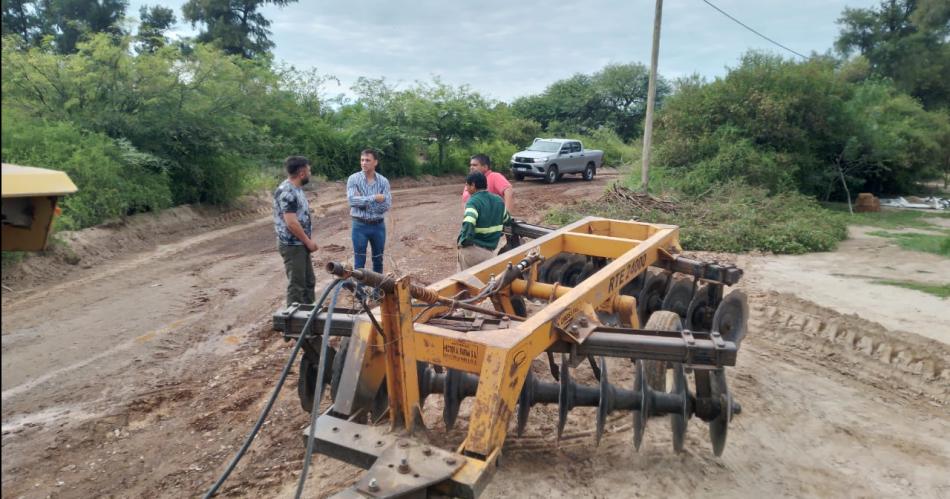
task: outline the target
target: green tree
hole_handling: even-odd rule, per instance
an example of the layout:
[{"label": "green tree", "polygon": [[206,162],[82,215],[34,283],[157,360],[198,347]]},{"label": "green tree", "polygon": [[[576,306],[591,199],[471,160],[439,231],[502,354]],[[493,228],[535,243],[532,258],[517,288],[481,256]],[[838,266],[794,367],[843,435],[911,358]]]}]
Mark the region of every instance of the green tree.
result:
[{"label": "green tree", "polygon": [[45,23],[43,8],[45,2],[18,0],[2,0],[2,32],[3,36],[12,35],[17,35],[21,41],[29,45],[36,45],[44,35],[49,34],[49,26]]},{"label": "green tree", "polygon": [[465,145],[477,140],[489,138],[492,133],[487,117],[488,104],[478,93],[473,91],[466,85],[454,87],[436,79],[431,84],[421,83],[406,93],[409,118],[423,141],[436,144],[438,152],[438,166],[444,170],[446,149],[449,143],[454,142]]},{"label": "green tree", "polygon": [[65,54],[76,52],[78,43],[85,37],[98,33],[106,33],[114,35],[122,35],[122,30],[117,23],[124,17],[128,4],[128,0],[44,0],[44,7],[41,11],[51,25],[55,36],[55,42],[58,52]]},{"label": "green tree", "polygon": [[[547,131],[588,134],[601,127],[606,127],[614,131],[624,140],[634,139],[640,134],[642,121],[645,114],[648,84],[648,69],[641,64],[611,64],[593,75],[577,74],[549,85],[542,94],[515,99],[511,107],[518,115],[538,122]],[[661,106],[664,99],[671,91],[671,87],[665,79],[659,77],[657,88],[657,107]]]},{"label": "green tree", "polygon": [[883,0],[878,8],[858,9],[846,8],[838,21],[842,28],[835,46],[843,54],[848,55],[856,51],[869,61],[873,75],[891,78],[899,89],[916,97],[928,108],[950,106],[950,8],[945,0]]},{"label": "green tree", "polygon": [[149,6],[145,5],[140,8],[140,22],[136,37],[138,49],[143,52],[152,53],[165,46],[168,42],[165,32],[175,25],[177,20],[173,10],[169,8],[161,6]]},{"label": "green tree", "polygon": [[258,11],[264,4],[271,4],[283,7],[297,0],[188,0],[182,7],[183,18],[194,26],[202,23],[206,28],[197,36],[197,41],[215,44],[227,54],[250,58],[267,53],[275,45],[269,38],[271,33],[269,27],[271,22]]}]

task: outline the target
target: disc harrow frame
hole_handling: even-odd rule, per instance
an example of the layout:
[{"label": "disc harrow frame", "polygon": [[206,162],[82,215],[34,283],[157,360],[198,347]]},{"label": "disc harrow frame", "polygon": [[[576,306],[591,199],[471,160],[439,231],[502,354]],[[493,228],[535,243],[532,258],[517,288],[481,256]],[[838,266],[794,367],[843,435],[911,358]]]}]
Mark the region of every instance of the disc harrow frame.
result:
[{"label": "disc harrow frame", "polygon": [[[633,412],[634,444],[639,448],[648,419],[669,414],[672,420],[674,450],[681,451],[688,421],[693,415],[709,423],[714,452],[721,455],[729,420],[740,410],[728,390],[724,367],[735,365],[747,314],[744,295],[728,300],[728,310],[713,318],[725,286],[736,284],[743,274],[739,268],[681,258],[677,226],[588,217],[557,230],[517,222],[508,232],[508,250],[486,262],[425,287],[413,284],[408,276],[392,277],[329,263],[327,271],[383,291],[379,307],[371,311],[327,311],[296,304],[275,314],[274,326],[288,338],[297,338],[308,317],[317,312],[310,335],[333,317],[329,335],[348,336],[347,349],[338,353],[332,377],[336,386],[331,408],[319,416],[313,432],[317,451],[370,470],[343,497],[394,497],[412,493],[476,497],[488,482],[496,464],[513,417],[520,435],[535,404],[558,404],[558,436],[562,434],[571,408],[582,406],[597,407],[595,438],[599,444],[609,414],[620,409]],[[466,436],[454,451],[431,448],[422,438],[422,406],[432,394],[443,396],[443,421],[448,429],[457,424],[462,400],[473,397]],[[606,356],[635,360],[635,384],[629,388],[611,385]],[[598,382],[594,387],[577,384],[571,371],[588,360]],[[542,381],[531,371],[532,361],[546,354],[555,382]],[[707,327],[703,330],[684,329],[680,318],[694,302],[700,302],[694,313]],[[648,364],[669,374],[672,387],[652,386],[644,367]],[[692,290],[706,293],[703,300],[687,300],[688,291],[674,273],[693,278]],[[675,311],[660,310],[671,281],[676,287]],[[530,313],[513,305],[519,297],[547,303]],[[363,424],[369,414],[377,417],[387,402],[388,425]],[[686,371],[694,373],[695,391],[689,389]],[[730,333],[727,339],[718,332],[718,319]],[[675,323],[678,327],[650,327]]]}]

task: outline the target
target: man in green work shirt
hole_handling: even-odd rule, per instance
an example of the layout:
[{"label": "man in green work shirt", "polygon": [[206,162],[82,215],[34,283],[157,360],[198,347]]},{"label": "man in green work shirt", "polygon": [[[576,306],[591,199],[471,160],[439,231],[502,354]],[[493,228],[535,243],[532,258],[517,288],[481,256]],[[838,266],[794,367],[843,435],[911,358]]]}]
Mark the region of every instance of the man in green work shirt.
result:
[{"label": "man in green work shirt", "polygon": [[495,249],[502,234],[503,226],[511,221],[502,198],[487,191],[488,184],[485,174],[475,171],[466,178],[466,190],[471,195],[466,203],[464,217],[460,233],[457,240],[458,248],[458,260],[460,269],[467,269],[493,257]]}]

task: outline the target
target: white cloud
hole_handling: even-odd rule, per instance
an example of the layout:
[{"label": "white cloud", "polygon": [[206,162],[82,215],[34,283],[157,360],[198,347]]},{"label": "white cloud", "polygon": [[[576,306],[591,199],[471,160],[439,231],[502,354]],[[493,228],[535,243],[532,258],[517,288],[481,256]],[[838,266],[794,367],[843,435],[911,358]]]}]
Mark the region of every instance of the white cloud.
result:
[{"label": "white cloud", "polygon": [[[492,97],[505,100],[541,91],[550,83],[578,72],[590,73],[610,62],[649,62],[655,0],[525,1],[497,0],[447,2],[436,0],[352,0],[345,2],[301,2],[281,8],[266,6],[263,13],[271,20],[276,57],[300,68],[315,67],[340,79],[346,91],[359,75],[409,83],[439,75],[449,84],[465,84]],[[659,68],[661,74],[672,78],[697,72],[708,79],[723,75],[749,49],[769,50],[792,56],[741,27],[698,0],[666,0],[664,7]],[[713,0],[719,7],[788,47],[805,54],[828,51],[839,31],[835,22],[846,5],[846,0]],[[878,4],[876,0],[847,0],[847,7],[866,7]],[[181,35],[192,33],[190,26],[181,22],[174,32]],[[164,2],[180,16],[181,0]],[[129,14],[136,14],[143,1],[130,1]]]}]

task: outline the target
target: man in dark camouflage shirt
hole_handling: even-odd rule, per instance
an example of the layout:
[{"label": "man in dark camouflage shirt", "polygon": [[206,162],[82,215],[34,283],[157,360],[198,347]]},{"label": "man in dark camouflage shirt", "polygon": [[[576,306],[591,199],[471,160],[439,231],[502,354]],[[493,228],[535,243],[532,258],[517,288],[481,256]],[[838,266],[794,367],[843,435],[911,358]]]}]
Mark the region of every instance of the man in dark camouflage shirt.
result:
[{"label": "man in dark camouflage shirt", "polygon": [[311,304],[315,302],[315,290],[316,281],[310,254],[317,251],[318,247],[311,238],[312,226],[308,201],[305,193],[301,187],[310,181],[310,163],[307,158],[300,156],[290,156],[283,163],[288,176],[274,192],[273,204],[274,212],[273,217],[279,251],[282,257],[288,279],[286,304],[299,303]]}]

